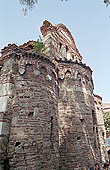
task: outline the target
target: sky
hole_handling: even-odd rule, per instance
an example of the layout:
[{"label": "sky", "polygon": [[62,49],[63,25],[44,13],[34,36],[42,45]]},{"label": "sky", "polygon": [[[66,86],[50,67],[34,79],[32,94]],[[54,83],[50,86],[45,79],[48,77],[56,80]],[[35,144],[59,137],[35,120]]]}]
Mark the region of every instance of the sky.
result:
[{"label": "sky", "polygon": [[76,45],[80,52],[83,57],[83,62],[90,66],[93,71],[94,93],[99,95],[103,97],[103,102],[110,102],[110,16],[110,7],[107,8],[103,2],[103,0],[70,0],[63,2],[60,0],[38,0],[38,3],[31,12],[30,10],[25,17],[22,10],[23,6],[20,5],[19,0],[0,0],[0,22],[1,20],[0,29],[0,49],[4,48],[9,43],[15,43],[19,45],[30,40],[37,40],[40,34],[41,35],[40,31],[40,27],[45,19],[46,20],[50,21],[53,25],[57,24],[62,23],[70,30],[75,40]]}]

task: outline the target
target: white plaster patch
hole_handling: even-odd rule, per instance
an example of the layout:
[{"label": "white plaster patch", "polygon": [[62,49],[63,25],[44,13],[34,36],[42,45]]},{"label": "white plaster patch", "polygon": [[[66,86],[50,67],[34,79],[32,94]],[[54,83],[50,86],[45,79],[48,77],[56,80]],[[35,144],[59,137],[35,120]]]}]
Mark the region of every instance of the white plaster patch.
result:
[{"label": "white plaster patch", "polygon": [[14,85],[10,83],[5,83],[7,84],[0,84],[0,96],[8,95],[12,94],[12,89]]},{"label": "white plaster patch", "polygon": [[2,133],[2,123],[4,122],[0,122],[0,136]]},{"label": "white plaster patch", "polygon": [[19,70],[19,72],[22,76],[25,72],[25,67],[20,67]]},{"label": "white plaster patch", "polygon": [[39,115],[39,109],[40,108],[36,107],[34,109],[34,117],[40,116]]},{"label": "white plaster patch", "polygon": [[47,75],[46,78],[49,82],[50,81],[52,80],[52,77],[49,75]]},{"label": "white plaster patch", "polygon": [[18,140],[20,137],[20,139],[24,138],[25,133],[24,132],[23,128],[19,127],[17,127],[13,129],[13,133],[15,133]]},{"label": "white plaster patch", "polygon": [[4,135],[2,134],[7,135],[9,132],[8,125],[7,127],[5,122],[0,122],[0,135]]},{"label": "white plaster patch", "polygon": [[41,72],[37,70],[35,70],[34,73],[36,76],[39,76]]},{"label": "white plaster patch", "polygon": [[6,112],[8,107],[8,96],[2,96],[4,97],[0,97],[0,112]]}]

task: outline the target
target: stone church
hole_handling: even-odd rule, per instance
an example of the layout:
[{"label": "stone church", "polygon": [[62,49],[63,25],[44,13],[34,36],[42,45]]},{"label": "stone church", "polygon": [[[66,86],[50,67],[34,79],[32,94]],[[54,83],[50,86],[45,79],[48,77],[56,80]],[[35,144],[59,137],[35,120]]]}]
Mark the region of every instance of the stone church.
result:
[{"label": "stone church", "polygon": [[94,95],[93,91],[94,87],[91,68],[82,62],[82,57],[76,46],[74,39],[66,26],[62,24],[59,24],[54,26],[48,21],[44,21],[40,29],[43,37],[43,42],[46,48],[45,54],[43,54],[36,52],[31,41],[19,46],[15,44],[8,44],[8,46],[1,50],[0,65],[0,170],[83,170],[87,170],[97,162],[100,163],[106,159],[105,141],[106,135],[103,118],[102,109],[102,99],[99,95]]}]

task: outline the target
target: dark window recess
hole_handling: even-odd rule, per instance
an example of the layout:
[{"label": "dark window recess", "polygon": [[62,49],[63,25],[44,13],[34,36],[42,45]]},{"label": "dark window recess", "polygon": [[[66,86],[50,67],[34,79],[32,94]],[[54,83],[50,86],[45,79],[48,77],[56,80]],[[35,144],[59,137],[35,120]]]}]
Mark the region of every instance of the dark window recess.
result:
[{"label": "dark window recess", "polygon": [[83,122],[84,122],[84,119],[81,118],[80,121]]},{"label": "dark window recess", "polygon": [[96,124],[96,116],[94,110],[92,110],[92,113],[93,125]]},{"label": "dark window recess", "polygon": [[69,49],[67,45],[66,46],[66,53],[67,53]]},{"label": "dark window recess", "polygon": [[24,98],[30,98],[30,96],[24,96]]},{"label": "dark window recess", "polygon": [[10,160],[6,159],[4,161],[4,170],[9,170],[10,168],[9,161]]},{"label": "dark window recess", "polygon": [[28,117],[33,117],[34,113],[35,112],[29,112]]},{"label": "dark window recess", "polygon": [[105,134],[103,131],[102,134],[103,138]]},{"label": "dark window recess", "polygon": [[15,144],[15,148],[16,147],[21,145],[21,142],[16,142]]},{"label": "dark window recess", "polygon": [[78,135],[77,140],[80,140],[82,138],[79,136]]},{"label": "dark window recess", "polygon": [[96,132],[98,135],[98,127],[96,127]]},{"label": "dark window recess", "polygon": [[98,103],[101,105],[101,102]]},{"label": "dark window recess", "polygon": [[53,124],[53,116],[51,116],[51,130],[52,132]]},{"label": "dark window recess", "polygon": [[96,100],[95,102],[94,100],[95,104],[97,104]]},{"label": "dark window recess", "polygon": [[95,139],[94,142],[94,148],[97,148],[97,144]]},{"label": "dark window recess", "polygon": [[93,127],[93,133],[95,131],[95,127]]},{"label": "dark window recess", "polygon": [[72,55],[73,60],[74,59],[74,55]]},{"label": "dark window recess", "polygon": [[58,49],[61,49],[62,45],[61,43],[59,44],[60,48]]},{"label": "dark window recess", "polygon": [[110,156],[110,148],[107,152]]},{"label": "dark window recess", "polygon": [[0,72],[3,66],[0,65]]},{"label": "dark window recess", "polygon": [[20,98],[23,98],[23,96],[20,96]]},{"label": "dark window recess", "polygon": [[53,116],[51,116],[51,121],[50,119],[51,124],[50,135],[51,147],[52,149],[53,147],[53,139],[52,141],[53,135]]}]

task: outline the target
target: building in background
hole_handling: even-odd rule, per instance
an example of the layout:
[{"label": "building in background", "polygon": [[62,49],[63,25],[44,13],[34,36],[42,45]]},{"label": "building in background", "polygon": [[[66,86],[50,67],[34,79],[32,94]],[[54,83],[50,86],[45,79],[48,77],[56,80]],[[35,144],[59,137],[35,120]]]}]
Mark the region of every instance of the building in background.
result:
[{"label": "building in background", "polygon": [[103,103],[103,112],[110,112],[110,103]]}]

